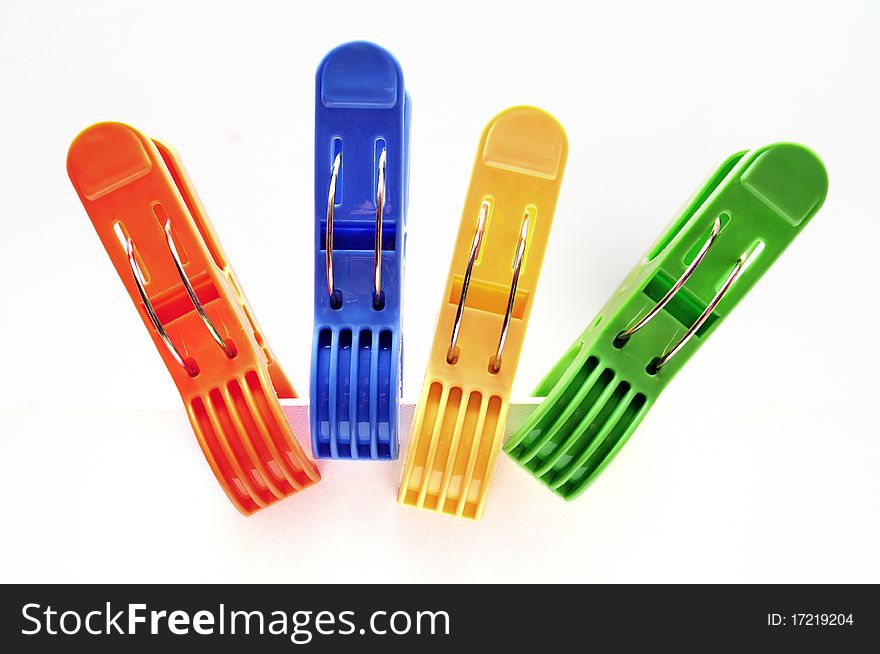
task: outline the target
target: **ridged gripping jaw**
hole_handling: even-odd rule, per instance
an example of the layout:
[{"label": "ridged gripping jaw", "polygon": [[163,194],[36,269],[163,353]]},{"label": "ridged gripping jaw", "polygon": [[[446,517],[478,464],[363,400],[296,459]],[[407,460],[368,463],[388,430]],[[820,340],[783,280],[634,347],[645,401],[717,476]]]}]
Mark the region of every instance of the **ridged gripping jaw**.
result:
[{"label": "ridged gripping jaw", "polygon": [[319,458],[390,460],[398,458],[398,419],[401,378],[402,331],[401,318],[408,186],[410,102],[400,65],[387,51],[370,43],[354,41],[332,50],[319,65],[316,77],[315,162],[315,250],[314,325],[310,403],[310,417],[313,453]]},{"label": "ridged gripping jaw", "polygon": [[226,494],[239,511],[248,515],[314,483],[321,477],[294,437],[277,398],[297,396],[265,341],[201,203],[174,150],[121,123],[98,123],[81,132],[70,146],[67,162],[69,176],[104,246],[176,384],[205,457]]},{"label": "ridged gripping jaw", "polygon": [[512,107],[494,118],[482,133],[441,305],[422,395],[415,416],[398,495],[401,504],[477,520],[483,511],[505,427],[510,392],[549,235],[567,156],[567,140],[561,125],[547,113],[532,107]]},{"label": "ridged gripping jaw", "polygon": [[779,256],[823,204],[827,190],[827,173],[815,153],[798,144],[782,143],[732,155],[716,171],[631,272],[588,327],[533,392],[545,401],[511,436],[504,451],[562,498],[572,499],[582,493],[616,455],[668,383]]}]

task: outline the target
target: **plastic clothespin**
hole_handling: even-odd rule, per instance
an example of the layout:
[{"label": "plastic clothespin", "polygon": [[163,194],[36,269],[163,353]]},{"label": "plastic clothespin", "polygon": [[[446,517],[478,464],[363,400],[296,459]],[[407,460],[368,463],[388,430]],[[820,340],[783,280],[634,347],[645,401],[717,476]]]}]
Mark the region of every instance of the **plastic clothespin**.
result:
[{"label": "plastic clothespin", "polygon": [[540,407],[512,434],[504,450],[557,494],[568,500],[582,493],[619,451],[664,388],[822,206],[827,192],[827,174],[821,161],[812,151],[800,145],[784,143],[735,154],[724,162],[621,285],[586,330],[539,385],[533,395],[545,398]]},{"label": "plastic clothespin", "polygon": [[67,160],[68,174],[100,238],[178,388],[201,448],[220,484],[238,510],[247,515],[318,481],[321,476],[292,433],[277,398],[297,395],[267,346],[201,203],[174,150],[121,123],[99,123],[81,132],[71,144]]},{"label": "plastic clothespin", "polygon": [[398,457],[398,410],[401,387],[401,313],[408,184],[410,100],[399,63],[385,50],[368,42],[353,42],[336,47],[321,61],[316,77],[315,167],[315,275],[314,320],[310,404],[313,455],[320,458],[392,460]]},{"label": "plastic clothespin", "polygon": [[398,498],[403,504],[473,519],[481,517],[504,431],[510,392],[538,280],[567,157],[567,141],[563,129],[552,116],[534,107],[514,107],[499,114],[488,124],[481,137],[440,310],[422,395],[416,411]]}]

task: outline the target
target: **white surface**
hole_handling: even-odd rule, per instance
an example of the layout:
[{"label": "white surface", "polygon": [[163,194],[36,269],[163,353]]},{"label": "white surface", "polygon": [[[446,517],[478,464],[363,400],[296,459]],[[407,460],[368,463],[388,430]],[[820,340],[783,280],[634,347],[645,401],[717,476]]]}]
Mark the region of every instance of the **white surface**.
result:
[{"label": "white surface", "polygon": [[[0,2],[0,180],[5,228],[0,238],[2,443],[0,581],[563,581],[880,581],[880,443],[875,413],[880,365],[876,332],[880,286],[877,264],[880,94],[877,82],[879,5],[871,2],[600,3],[511,2],[419,3],[19,2]],[[322,463],[323,483],[246,520],[231,509],[198,449],[175,391],[65,175],[65,149],[78,130],[95,121],[118,118],[173,144],[179,149],[270,341],[300,392],[307,390],[311,331],[313,74],[325,51],[355,37],[386,45],[402,63],[413,98],[412,165],[406,319],[405,395],[417,397],[479,131],[496,112],[517,102],[541,105],[561,119],[570,139],[569,163],[514,392],[523,397],[580,331],[709,170],[732,151],[787,139],[809,143],[825,159],[832,185],[825,208],[667,390],[617,459],[582,498],[565,504],[502,455],[484,519],[477,524],[399,507],[394,500],[400,464]]]}]

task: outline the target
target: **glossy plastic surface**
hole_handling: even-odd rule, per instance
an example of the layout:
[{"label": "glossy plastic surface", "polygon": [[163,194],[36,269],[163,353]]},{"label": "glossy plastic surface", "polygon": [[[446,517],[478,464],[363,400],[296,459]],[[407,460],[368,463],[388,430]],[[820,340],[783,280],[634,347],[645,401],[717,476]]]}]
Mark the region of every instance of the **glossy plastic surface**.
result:
[{"label": "glossy plastic surface", "polygon": [[[827,192],[827,173],[815,153],[798,144],[782,143],[736,154],[725,161],[619,287],[597,316],[533,393],[545,401],[510,438],[504,449],[533,475],[566,500],[583,492],[619,451],[664,388],[822,206]],[[709,238],[717,218],[722,228],[689,279],[672,299],[649,323],[622,344],[616,336],[637,323],[670,290]],[[657,371],[650,364],[670,349],[708,308],[742,256],[748,254],[740,274],[689,341]]]},{"label": "glossy plastic surface", "polygon": [[[311,428],[313,453],[319,458],[390,460],[398,457],[398,410],[401,387],[401,319],[408,181],[410,102],[400,65],[387,51],[371,43],[355,42],[336,47],[321,63],[316,74],[315,166],[315,237],[314,326],[311,384]],[[374,264],[379,157],[383,148],[387,151],[386,184],[381,262],[383,306],[374,307]],[[334,285],[342,306],[334,307],[328,291],[326,264],[326,239],[328,192],[334,158],[342,154],[336,189],[333,237]]]},{"label": "glossy plastic surface", "polygon": [[[265,341],[201,204],[176,154],[167,146],[149,139],[131,127],[118,123],[98,123],[79,133],[70,147],[67,160],[68,174],[102,242],[178,388],[205,457],[232,503],[246,515],[317,482],[321,477],[291,432],[277,398],[297,396]],[[125,246],[129,238],[133,243],[146,294],[170,340],[197,374],[192,375],[174,359],[150,319],[135,282]],[[185,273],[207,315],[235,356],[230,358],[213,339],[187,293],[173,260],[163,226],[170,220],[174,243]]]},{"label": "glossy plastic surface", "polygon": [[[534,107],[513,107],[496,116],[482,133],[442,300],[422,395],[415,416],[397,500],[404,504],[477,520],[483,511],[504,430],[510,392],[538,280],[567,157],[567,141],[563,129],[552,116]],[[448,364],[447,354],[479,215],[484,201],[490,206],[479,256],[474,265],[457,343],[458,359]],[[513,274],[513,264],[526,211],[530,215],[526,248],[501,366],[495,373],[491,369],[508,303]]]}]

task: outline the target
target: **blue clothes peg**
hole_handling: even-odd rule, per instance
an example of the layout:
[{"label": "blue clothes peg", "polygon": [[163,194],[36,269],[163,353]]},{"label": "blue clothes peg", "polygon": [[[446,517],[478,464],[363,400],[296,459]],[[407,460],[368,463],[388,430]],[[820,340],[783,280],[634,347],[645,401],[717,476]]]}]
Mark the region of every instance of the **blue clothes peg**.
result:
[{"label": "blue clothes peg", "polygon": [[314,454],[317,458],[392,460],[398,457],[398,409],[401,386],[402,345],[401,314],[408,184],[410,102],[400,65],[389,52],[370,42],[351,42],[333,49],[322,61],[316,73],[315,168],[315,252],[314,325],[310,403],[311,436]]}]

